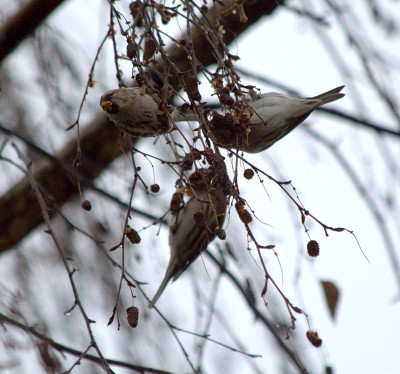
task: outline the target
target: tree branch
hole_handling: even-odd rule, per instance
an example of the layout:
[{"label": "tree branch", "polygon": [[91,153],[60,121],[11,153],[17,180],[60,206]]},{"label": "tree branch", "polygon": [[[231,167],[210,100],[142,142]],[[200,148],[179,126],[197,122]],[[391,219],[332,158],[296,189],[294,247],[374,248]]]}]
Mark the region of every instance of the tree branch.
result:
[{"label": "tree branch", "polygon": [[[43,221],[39,205],[31,191],[31,187],[28,179],[24,178],[20,183],[13,187],[4,195],[0,199],[0,210],[2,214],[0,218],[0,253],[14,246]],[[115,159],[123,153],[118,143],[118,132],[104,114],[100,113],[96,115],[94,119],[80,134],[80,146],[82,154],[79,172],[88,181],[92,181]],[[246,5],[245,9],[248,19],[246,23],[240,22],[238,15],[230,13],[225,16],[221,15],[222,11],[236,4],[236,0],[224,1],[224,7],[218,5],[214,8],[210,9],[203,21],[215,24],[218,18],[222,22],[226,31],[224,35],[225,42],[229,43],[255,23],[263,16],[270,14],[279,6],[279,2],[275,0],[264,0],[258,1],[251,5]],[[34,175],[35,181],[47,191],[58,204],[62,204],[74,198],[78,192],[76,179],[65,173],[59,163],[46,161],[40,165]],[[199,61],[204,65],[209,65],[216,62],[206,39],[199,29],[198,32],[192,32],[193,46]],[[72,165],[77,155],[77,139],[67,144],[64,148],[56,157],[64,165]],[[186,53],[173,44],[167,51],[180,71],[187,70],[188,59]],[[173,80],[171,84],[178,90],[178,80]],[[158,68],[162,71],[164,65],[160,63]]]},{"label": "tree branch", "polygon": [[0,29],[0,63],[27,37],[45,20],[47,16],[51,14],[64,0],[32,0],[28,3],[13,16],[9,18],[5,24]]},{"label": "tree branch", "polygon": [[[56,342],[50,338],[46,336],[41,334],[32,327],[28,326],[13,319],[1,313],[0,314],[0,322],[21,329],[27,333],[46,343],[52,347],[60,352],[66,352],[74,356],[78,357],[82,357],[87,360],[100,364],[102,363],[100,358],[96,356],[89,354],[84,354],[80,351]],[[132,364],[117,360],[107,359],[106,358],[107,364],[127,368],[142,373],[165,374],[172,374],[166,371]]]}]

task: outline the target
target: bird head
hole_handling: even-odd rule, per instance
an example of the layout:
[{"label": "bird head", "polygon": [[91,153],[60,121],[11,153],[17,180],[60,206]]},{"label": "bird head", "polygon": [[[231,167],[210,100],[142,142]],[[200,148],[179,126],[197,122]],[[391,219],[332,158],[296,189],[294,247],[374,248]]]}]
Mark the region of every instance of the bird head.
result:
[{"label": "bird head", "polygon": [[106,112],[110,114],[114,114],[118,113],[119,108],[117,103],[115,101],[115,96],[114,98],[115,93],[119,90],[112,90],[103,95],[100,100],[100,105],[102,109]]}]

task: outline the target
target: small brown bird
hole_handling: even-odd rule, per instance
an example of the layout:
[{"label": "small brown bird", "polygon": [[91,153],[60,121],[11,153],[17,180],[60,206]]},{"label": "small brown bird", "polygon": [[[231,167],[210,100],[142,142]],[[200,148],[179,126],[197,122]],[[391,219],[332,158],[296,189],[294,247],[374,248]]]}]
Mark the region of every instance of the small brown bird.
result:
[{"label": "small brown bird", "polygon": [[181,111],[176,108],[172,107],[169,119],[168,112],[160,110],[158,103],[154,97],[141,88],[137,87],[131,88],[124,88],[112,90],[105,93],[100,100],[100,106],[106,112],[108,116],[122,132],[134,137],[153,137],[171,131],[174,122],[178,122],[186,120],[185,116]]},{"label": "small brown bird", "polygon": [[187,203],[182,206],[176,211],[172,211],[169,227],[169,243],[171,252],[170,259],[164,278],[149,307],[153,307],[163,292],[170,280],[175,281],[197,258],[207,247],[210,242],[215,238],[216,229],[221,227],[225,217],[227,202],[217,178],[213,178],[215,174],[211,168],[199,170],[190,175],[189,179],[190,187],[188,193],[191,196]]},{"label": "small brown bird", "polygon": [[255,112],[248,113],[250,121],[248,125],[244,126],[238,125],[230,114],[223,116],[216,114],[210,124],[210,128],[219,143],[223,146],[231,148],[237,148],[250,153],[257,153],[263,151],[285,136],[301,123],[317,108],[328,103],[335,101],[345,96],[341,91],[345,86],[341,86],[314,97],[308,98],[303,98],[289,97],[282,94],[273,92],[260,95],[255,95],[254,100],[247,105]]}]

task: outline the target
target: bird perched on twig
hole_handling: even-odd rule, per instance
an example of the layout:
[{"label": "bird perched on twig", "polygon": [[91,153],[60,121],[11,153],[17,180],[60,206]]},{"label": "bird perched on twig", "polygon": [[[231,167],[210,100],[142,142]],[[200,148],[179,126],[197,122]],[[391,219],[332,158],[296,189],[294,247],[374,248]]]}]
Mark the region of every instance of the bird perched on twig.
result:
[{"label": "bird perched on twig", "polygon": [[106,112],[108,116],[122,132],[134,137],[151,137],[166,133],[172,130],[173,122],[178,122],[187,120],[184,114],[178,109],[174,107],[167,108],[156,95],[147,93],[145,89],[138,87],[122,88],[109,91],[102,95],[100,102],[101,108]]},{"label": "bird perched on twig", "polygon": [[[208,123],[210,129],[219,145],[228,148],[235,148],[250,153],[257,153],[267,149],[290,132],[306,119],[316,108],[339,99],[345,96],[341,91],[345,86],[341,86],[317,96],[308,98],[289,97],[279,93],[272,92],[259,95],[253,92],[251,101],[241,111],[235,110],[224,115],[213,111],[212,119]],[[123,88],[107,92],[101,97],[100,104],[103,109],[120,130],[132,136],[150,137],[166,133],[172,130],[174,122],[191,121],[198,121],[193,111],[182,112],[178,107],[162,107],[161,102],[156,96],[146,93],[143,88],[135,87],[133,88]]]},{"label": "bird perched on twig", "polygon": [[214,239],[218,231],[223,231],[220,227],[222,226],[225,216],[227,204],[226,198],[211,166],[209,169],[200,169],[189,176],[189,187],[187,193],[191,196],[187,203],[183,204],[180,194],[175,194],[171,202],[171,217],[169,225],[169,243],[171,252],[170,259],[164,278],[149,307],[153,307],[163,292],[170,280],[175,281],[197,258],[207,247],[210,242]]},{"label": "bird perched on twig", "polygon": [[212,120],[210,122],[210,128],[220,145],[230,148],[240,149],[246,152],[253,153],[258,153],[270,147],[277,141],[284,137],[301,123],[317,108],[328,103],[335,101],[345,96],[341,91],[345,86],[341,86],[317,96],[309,98],[303,98],[289,97],[279,93],[272,92],[258,95],[253,92],[253,100],[247,104],[250,110],[245,110],[242,117],[235,118],[229,113],[224,116],[214,112]]}]

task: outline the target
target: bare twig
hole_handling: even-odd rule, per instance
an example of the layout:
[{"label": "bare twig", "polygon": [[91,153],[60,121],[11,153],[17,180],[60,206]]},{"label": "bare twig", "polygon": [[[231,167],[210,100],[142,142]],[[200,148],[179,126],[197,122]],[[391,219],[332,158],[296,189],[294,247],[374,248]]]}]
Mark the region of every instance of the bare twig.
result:
[{"label": "bare twig", "polygon": [[[28,326],[9,317],[1,313],[0,314],[0,322],[8,325],[13,326],[22,330],[42,341],[47,343],[52,347],[60,352],[65,352],[77,357],[80,359],[84,359],[90,361],[100,364],[102,364],[102,360],[98,357],[72,348],[68,346],[61,344],[48,337],[44,335],[39,333],[35,328]],[[118,360],[106,359],[107,363],[110,365],[117,366],[133,370],[140,373],[165,374],[173,374],[170,372],[166,371],[143,366],[136,365]]]}]

